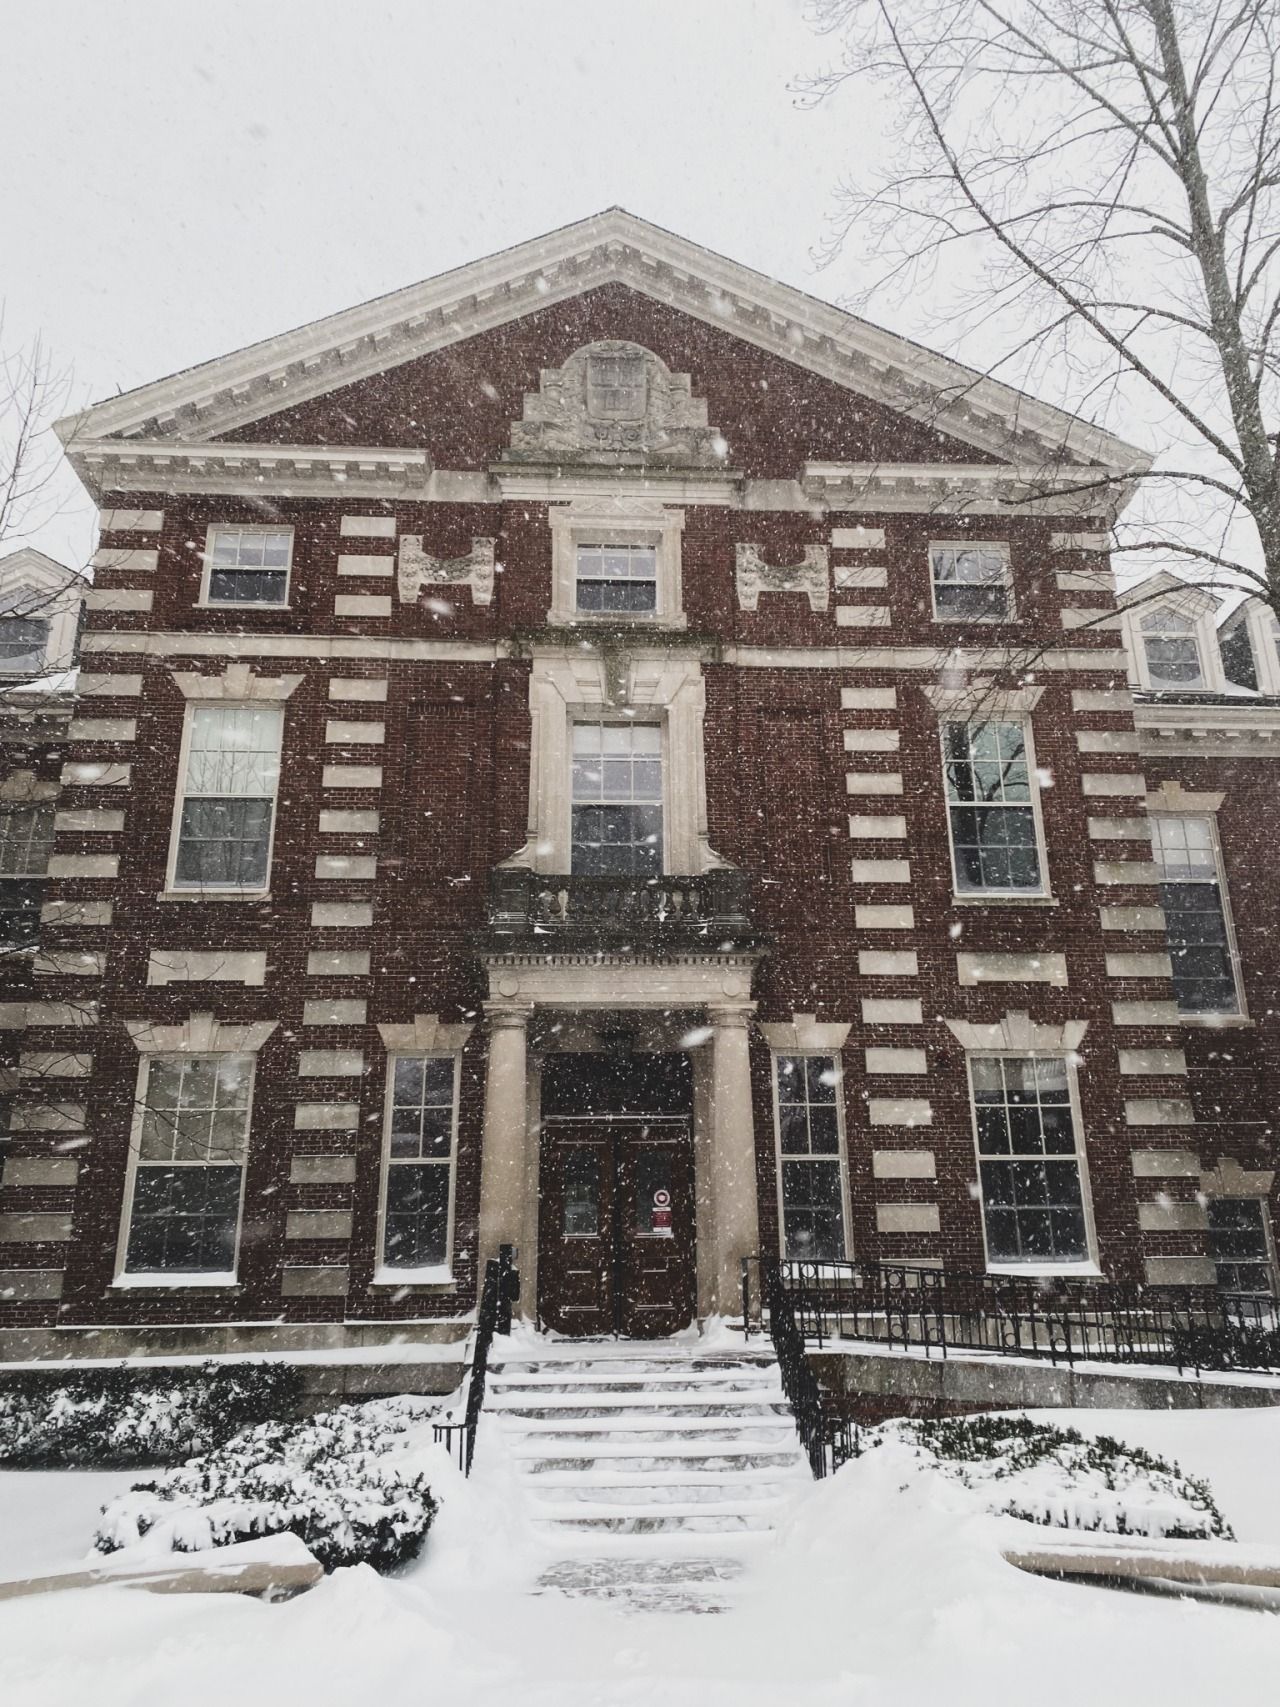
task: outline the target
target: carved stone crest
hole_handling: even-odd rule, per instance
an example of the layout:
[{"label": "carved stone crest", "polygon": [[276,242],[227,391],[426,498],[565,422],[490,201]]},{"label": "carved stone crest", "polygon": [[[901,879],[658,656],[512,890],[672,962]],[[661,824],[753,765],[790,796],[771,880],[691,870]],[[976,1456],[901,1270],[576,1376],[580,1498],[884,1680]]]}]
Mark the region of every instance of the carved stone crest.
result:
[{"label": "carved stone crest", "polygon": [[829,605],[829,550],[825,545],[809,545],[805,547],[802,562],[794,566],[778,566],[765,563],[759,545],[739,543],[736,547],[736,585],[740,608],[746,611],[757,611],[760,592],[802,593],[807,595],[812,612],[825,612]]},{"label": "carved stone crest", "polygon": [[423,550],[423,536],[405,535],[400,540],[398,560],[398,588],[400,600],[406,603],[416,602],[426,588],[469,585],[473,604],[486,606],[492,602],[495,577],[495,540],[490,538],[473,537],[471,551],[467,556],[448,559],[434,556]]},{"label": "carved stone crest", "polygon": [[727,447],[721,436],[708,425],[706,402],[692,396],[690,375],[671,372],[656,354],[635,343],[610,339],[583,347],[557,369],[542,370],[538,392],[525,394],[522,421],[512,423],[510,447],[502,460],[517,463],[566,462],[708,468],[725,466]]}]

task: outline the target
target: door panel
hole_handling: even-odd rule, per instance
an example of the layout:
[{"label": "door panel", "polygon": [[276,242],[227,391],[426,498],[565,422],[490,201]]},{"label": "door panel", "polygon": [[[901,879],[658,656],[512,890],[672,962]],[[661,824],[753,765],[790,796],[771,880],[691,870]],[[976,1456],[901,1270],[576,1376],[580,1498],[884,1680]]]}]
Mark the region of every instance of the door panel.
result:
[{"label": "door panel", "polygon": [[614,1207],[612,1150],[607,1133],[579,1132],[559,1135],[543,1148],[539,1264],[543,1320],[550,1329],[567,1334],[606,1334],[614,1331]]},{"label": "door panel", "polygon": [[660,1337],[690,1324],[695,1312],[695,1243],[692,1144],[687,1121],[648,1122],[636,1119],[601,1121],[548,1120],[544,1125],[539,1242],[539,1314],[546,1327],[566,1334],[621,1334],[628,1337]]}]

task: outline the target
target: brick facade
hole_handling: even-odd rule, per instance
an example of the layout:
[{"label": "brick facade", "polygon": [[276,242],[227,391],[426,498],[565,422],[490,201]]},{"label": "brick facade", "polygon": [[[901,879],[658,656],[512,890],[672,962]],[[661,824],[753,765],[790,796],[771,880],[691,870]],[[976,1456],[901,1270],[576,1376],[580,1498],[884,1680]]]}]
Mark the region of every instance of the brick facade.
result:
[{"label": "brick facade", "polygon": [[[1221,1157],[1274,1179],[1279,1062],[1275,759],[1167,756],[1140,724],[1114,629],[1068,626],[1080,604],[1095,618],[1113,606],[1103,553],[1083,554],[1098,589],[1069,590],[1083,560],[1061,538],[1106,527],[1102,517],[973,513],[963,500],[842,507],[794,498],[803,465],[822,462],[973,466],[1000,460],[640,291],[612,282],[217,435],[226,446],[413,447],[470,483],[402,495],[184,490],[182,479],[97,490],[104,509],[131,512],[102,541],[125,555],[98,574],[82,665],[102,681],[79,707],[57,770],[65,785],[49,901],[75,903],[46,926],[46,949],[88,956],[77,973],[44,975],[20,1045],[41,1066],[17,1090],[0,1220],[71,1235],[0,1244],[6,1355],[115,1346],[344,1345],[415,1330],[452,1334],[475,1302],[488,1041],[483,937],[489,874],[526,842],[534,740],[529,687],[539,659],[592,652],[591,636],[547,633],[553,586],[550,499],[490,479],[538,376],[598,339],[641,344],[690,383],[729,450],[722,494],[660,486],[658,501],[681,510],[684,631],[645,633],[639,650],[700,666],[708,846],[751,879],[752,921],[772,939],[754,974],[750,1061],[761,1247],[779,1238],[769,1027],[803,1016],[849,1027],[841,1054],[853,1253],[981,1270],[985,1262],[965,1050],[947,1023],[1085,1028],[1076,1077],[1100,1270],[1127,1281],[1204,1279],[1205,1232],[1191,1204]],[[125,1022],[181,1027],[203,1013],[228,1026],[271,1022],[257,1064],[236,1286],[122,1286],[115,1281],[141,1053]],[[167,893],[189,676],[221,677],[229,667],[298,684],[288,691],[269,895],[251,900]],[[1014,694],[1029,691],[1051,899],[975,903],[954,900],[936,694],[957,687],[957,668]],[[417,1015],[471,1030],[461,1053],[452,1282],[409,1285],[376,1277],[388,1028],[413,1026]],[[1219,821],[1250,1022],[1218,1029],[1178,1023],[1158,933],[1113,925],[1153,899],[1144,796],[1167,780],[1226,794]],[[207,529],[266,520],[294,532],[289,611],[199,604]],[[931,615],[929,542],[967,538],[1008,543],[1017,624],[940,626]],[[394,570],[405,535],[440,559],[465,559],[475,538],[494,539],[498,571],[491,603],[456,585],[428,599],[402,597]],[[765,592],[745,610],[734,568],[744,542],[778,566],[825,547],[834,581],[824,610],[797,592]],[[593,465],[558,472],[634,492],[644,470]],[[1127,1101],[1175,1108],[1189,1095],[1195,1119],[1136,1124]],[[384,517],[396,533],[353,534],[343,517]],[[1169,1069],[1126,1077],[1121,1050]],[[35,1169],[29,1185],[16,1158],[76,1164]],[[885,612],[866,624],[839,616],[853,606]],[[343,616],[346,598],[386,601]],[[841,544],[857,528],[883,544]]]}]

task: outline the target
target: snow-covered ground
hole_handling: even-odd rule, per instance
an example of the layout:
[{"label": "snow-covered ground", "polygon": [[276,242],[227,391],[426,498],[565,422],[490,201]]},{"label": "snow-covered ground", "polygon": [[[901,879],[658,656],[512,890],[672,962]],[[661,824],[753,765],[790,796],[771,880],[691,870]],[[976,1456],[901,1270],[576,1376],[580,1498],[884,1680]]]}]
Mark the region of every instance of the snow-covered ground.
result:
[{"label": "snow-covered ground", "polygon": [[[311,1707],[362,1702],[525,1707],[926,1707],[1032,1701],[1039,1707],[1181,1706],[1213,1699],[1252,1699],[1280,1662],[1280,1616],[1057,1583],[1019,1573],[998,1557],[1002,1521],[981,1515],[956,1484],[913,1471],[897,1448],[884,1448],[845,1468],[833,1482],[803,1489],[777,1543],[751,1571],[739,1606],[719,1616],[624,1615],[599,1604],[527,1594],[539,1558],[505,1474],[482,1475],[483,1433],[475,1479],[463,1484],[437,1448],[422,1447],[444,1504],[422,1560],[398,1580],[381,1579],[366,1569],[339,1572],[293,1602],[272,1607],[235,1596],[168,1597],[104,1588],[0,1604],[0,1649],[5,1707],[226,1707],[304,1701]],[[1280,1410],[1180,1413],[1075,1411],[1036,1414],[1147,1447],[1208,1478],[1240,1541],[1280,1544]],[[0,1576],[82,1557],[99,1504],[130,1477],[74,1473],[0,1475]]]}]

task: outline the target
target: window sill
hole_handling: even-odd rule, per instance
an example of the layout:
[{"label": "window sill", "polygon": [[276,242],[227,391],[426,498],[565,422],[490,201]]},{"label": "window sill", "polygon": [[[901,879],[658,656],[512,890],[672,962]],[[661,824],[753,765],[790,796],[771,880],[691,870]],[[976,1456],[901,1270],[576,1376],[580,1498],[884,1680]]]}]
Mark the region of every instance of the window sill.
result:
[{"label": "window sill", "polygon": [[1178,1023],[1192,1028],[1209,1030],[1254,1028],[1256,1023],[1251,1017],[1241,1014],[1179,1014]]},{"label": "window sill", "polygon": [[240,612],[249,611],[263,611],[275,614],[290,612],[294,608],[287,604],[272,604],[255,601],[218,601],[198,600],[192,608],[203,610],[228,611]]},{"label": "window sill", "polygon": [[217,1272],[177,1274],[121,1274],[111,1283],[112,1289],[158,1289],[211,1288],[238,1289],[240,1284],[235,1273]]},{"label": "window sill", "polygon": [[1047,1278],[1103,1278],[1103,1272],[1097,1264],[1089,1262],[1064,1264],[988,1264],[985,1271],[987,1275],[1003,1278],[1017,1277],[1032,1280]]},{"label": "window sill", "polygon": [[198,902],[202,901],[262,903],[272,901],[271,891],[228,890],[209,888],[207,889],[177,890],[167,889],[157,893],[155,899],[159,902]]},{"label": "window sill", "polygon": [[428,1288],[439,1291],[456,1291],[458,1283],[449,1265],[437,1265],[428,1267],[396,1269],[387,1267],[376,1268],[371,1283],[372,1287],[411,1288],[417,1289]]},{"label": "window sill", "polygon": [[688,620],[686,613],[624,613],[564,612],[550,611],[547,618],[548,625],[560,628],[582,627],[587,628],[654,630],[682,630],[687,628]]},{"label": "window sill", "polygon": [[950,899],[953,906],[1027,906],[1047,908],[1055,908],[1061,905],[1059,899],[1051,895],[1037,894],[1022,894],[1006,892],[982,892],[961,894],[953,893]]}]

